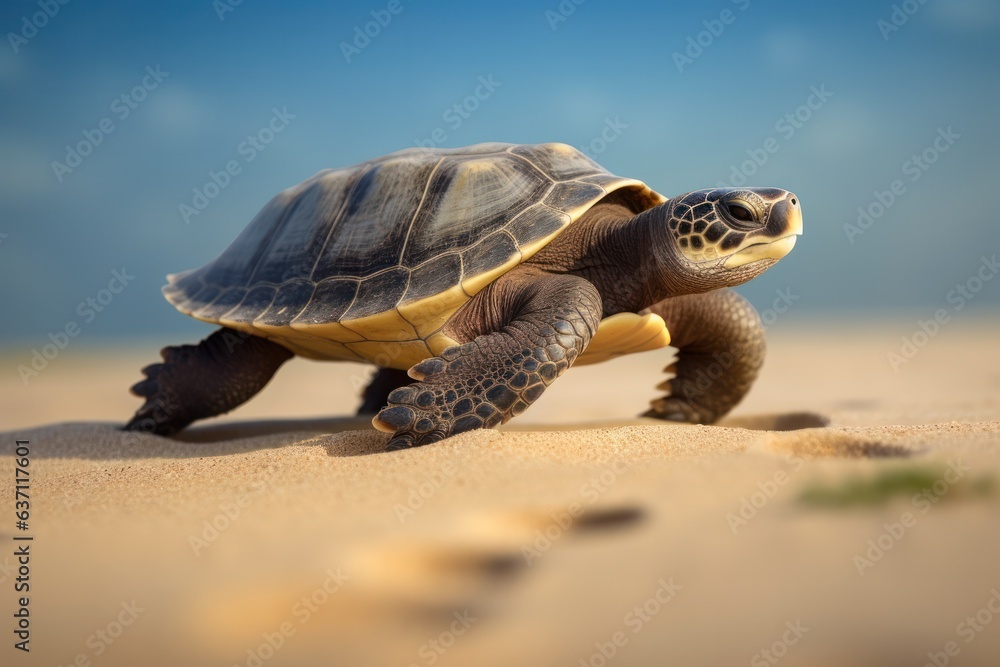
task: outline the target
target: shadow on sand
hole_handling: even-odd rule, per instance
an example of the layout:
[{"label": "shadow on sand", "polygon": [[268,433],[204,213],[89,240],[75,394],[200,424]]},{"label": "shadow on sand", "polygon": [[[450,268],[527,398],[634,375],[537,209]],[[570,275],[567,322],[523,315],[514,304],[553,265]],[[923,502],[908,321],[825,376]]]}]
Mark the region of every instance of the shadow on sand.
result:
[{"label": "shadow on sand", "polygon": [[[169,438],[146,434],[120,431],[121,424],[102,422],[62,423],[12,431],[0,435],[4,442],[13,445],[15,440],[29,440],[32,445],[32,455],[41,458],[78,458],[98,460],[157,458],[191,458],[231,455],[295,445],[324,446],[330,456],[354,456],[380,454],[389,436],[373,429],[369,417],[343,417],[229,422],[196,426]],[[827,426],[830,420],[814,413],[789,413],[785,414],[736,417],[723,420],[718,426],[763,431],[786,431]],[[504,430],[515,432],[564,430],[568,431],[638,425],[677,425],[652,419],[635,419],[609,422],[556,425],[509,425]]]}]

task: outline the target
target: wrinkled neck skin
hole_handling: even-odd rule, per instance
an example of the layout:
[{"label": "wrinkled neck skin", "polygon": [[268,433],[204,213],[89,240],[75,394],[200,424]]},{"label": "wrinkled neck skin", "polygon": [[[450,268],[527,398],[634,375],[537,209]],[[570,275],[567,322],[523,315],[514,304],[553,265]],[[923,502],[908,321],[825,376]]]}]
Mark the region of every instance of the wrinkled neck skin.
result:
[{"label": "wrinkled neck skin", "polygon": [[770,260],[749,264],[733,269],[724,269],[721,260],[698,264],[691,263],[682,255],[668,227],[670,201],[637,214],[624,204],[613,202],[600,203],[528,262],[548,271],[578,275],[595,284],[602,296],[605,317],[622,312],[638,312],[668,298],[699,293],[741,284],[759,275],[774,262]]}]

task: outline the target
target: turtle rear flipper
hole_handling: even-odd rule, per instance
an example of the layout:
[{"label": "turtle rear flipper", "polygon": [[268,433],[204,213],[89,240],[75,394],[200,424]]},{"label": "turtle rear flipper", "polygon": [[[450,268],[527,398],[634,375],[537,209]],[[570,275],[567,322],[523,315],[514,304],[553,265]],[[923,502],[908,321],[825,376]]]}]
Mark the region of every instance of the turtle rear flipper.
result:
[{"label": "turtle rear flipper", "polygon": [[406,371],[392,368],[379,368],[363,392],[362,403],[357,412],[358,415],[374,415],[387,405],[389,395],[396,389],[410,384],[415,381],[409,376]]},{"label": "turtle rear flipper", "polygon": [[279,367],[293,355],[289,350],[266,339],[223,327],[196,345],[170,346],[161,351],[163,363],[153,364],[143,369],[146,379],[133,386],[130,392],[147,400],[123,429],[165,435],[174,434],[197,420],[225,413],[253,397],[265,386]]}]

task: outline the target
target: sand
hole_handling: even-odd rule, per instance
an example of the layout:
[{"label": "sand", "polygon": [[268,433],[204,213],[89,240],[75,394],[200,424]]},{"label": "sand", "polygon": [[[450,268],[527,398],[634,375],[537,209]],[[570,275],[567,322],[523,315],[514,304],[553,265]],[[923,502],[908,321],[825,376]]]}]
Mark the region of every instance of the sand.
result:
[{"label": "sand", "polygon": [[[770,355],[762,377],[744,404],[720,426],[680,426],[633,418],[648,402],[668,356],[661,351],[571,371],[519,420],[498,431],[471,432],[428,447],[383,455],[384,436],[350,415],[367,370],[351,364],[291,363],[260,396],[238,410],[171,440],[116,431],[138,402],[124,391],[161,343],[66,351],[26,387],[11,373],[1,384],[0,476],[14,480],[14,439],[31,441],[31,530],[14,530],[13,483],[4,484],[0,583],[5,665],[716,665],[996,665],[1000,656],[1000,359],[996,351],[997,320],[969,319],[952,323],[895,373],[886,360],[917,320],[777,327],[769,333]],[[14,533],[31,535],[31,653],[13,650]],[[2,360],[11,369],[21,358],[10,354]]]}]

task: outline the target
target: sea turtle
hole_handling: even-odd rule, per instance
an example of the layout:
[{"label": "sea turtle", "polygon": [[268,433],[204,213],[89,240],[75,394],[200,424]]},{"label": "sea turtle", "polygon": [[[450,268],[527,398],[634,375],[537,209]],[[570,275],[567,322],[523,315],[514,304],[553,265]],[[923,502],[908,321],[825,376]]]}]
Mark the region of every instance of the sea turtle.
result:
[{"label": "sea turtle", "polygon": [[374,413],[373,426],[391,434],[387,450],[423,445],[470,429],[494,427],[523,412],[568,367],[673,344],[678,360],[665,370],[676,376],[657,386],[669,393],[653,401],[647,417],[708,424],[728,412],[746,394],[764,359],[763,329],[754,308],[729,288],[758,276],[792,249],[803,225],[797,196],[777,188],[710,188],[667,199],[638,180],[614,176],[575,148],[559,143],[524,145],[489,143],[454,149],[407,149],[344,169],[326,170],[274,197],[224,252],[202,268],[169,276],[163,294],[181,312],[222,327],[197,345],[165,348],[131,392],[147,400],[125,428],[169,435],[200,419],[230,411],[259,392],[283,363],[295,354],[315,359],[368,361],[379,367],[364,395],[359,414]]}]

